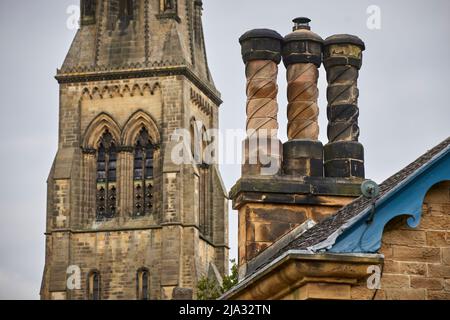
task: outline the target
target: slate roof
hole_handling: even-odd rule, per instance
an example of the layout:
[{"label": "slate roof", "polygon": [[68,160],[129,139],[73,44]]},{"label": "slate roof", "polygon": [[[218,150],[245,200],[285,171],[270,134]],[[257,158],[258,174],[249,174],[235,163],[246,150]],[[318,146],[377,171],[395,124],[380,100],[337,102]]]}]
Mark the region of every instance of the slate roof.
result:
[{"label": "slate roof", "polygon": [[[312,227],[274,254],[270,261],[290,250],[306,250],[311,247],[317,245],[326,240],[349,220],[355,217],[371,205],[372,199],[361,196],[352,202],[339,210],[333,215]],[[376,200],[386,195],[403,181],[404,181],[422,167],[428,163],[437,155],[445,149],[450,146],[450,137],[441,143],[395,174],[383,182],[380,186],[380,193]],[[256,271],[269,263],[265,263],[254,269]]]}]

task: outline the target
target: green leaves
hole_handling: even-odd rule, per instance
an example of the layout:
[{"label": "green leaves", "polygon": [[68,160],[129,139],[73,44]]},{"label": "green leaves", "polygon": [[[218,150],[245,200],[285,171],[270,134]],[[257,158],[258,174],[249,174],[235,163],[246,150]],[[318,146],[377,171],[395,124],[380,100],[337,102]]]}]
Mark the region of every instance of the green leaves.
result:
[{"label": "green leaves", "polygon": [[222,286],[219,287],[213,280],[207,277],[203,277],[199,280],[197,288],[198,288],[198,300],[215,300],[219,298],[222,294],[228,291],[238,284],[238,267],[234,259],[229,261],[232,263],[231,274],[223,276],[223,281]]}]

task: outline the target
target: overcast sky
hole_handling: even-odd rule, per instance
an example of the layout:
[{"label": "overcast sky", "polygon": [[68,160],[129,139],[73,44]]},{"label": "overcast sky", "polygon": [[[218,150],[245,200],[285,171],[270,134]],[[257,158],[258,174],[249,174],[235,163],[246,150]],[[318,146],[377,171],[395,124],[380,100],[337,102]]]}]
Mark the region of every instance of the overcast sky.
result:
[{"label": "overcast sky", "polygon": [[[362,38],[367,46],[360,78],[361,140],[366,150],[366,177],[380,182],[450,135],[450,106],[448,102],[450,63],[450,45],[448,37],[450,29],[450,0],[411,1],[377,0],[319,0],[313,1],[291,0],[204,0],[204,25],[210,68],[218,88],[222,93],[224,103],[221,108],[221,129],[240,129],[245,127],[245,83],[244,68],[240,55],[239,36],[250,28],[273,28],[284,35],[291,31],[293,18],[297,16],[311,17],[313,30],[324,38],[337,33],[352,33]],[[0,187],[0,299],[37,299],[44,265],[44,238],[46,207],[46,179],[57,148],[58,102],[58,86],[53,77],[65,56],[76,31],[67,27],[69,5],[78,5],[77,0],[0,0],[0,86],[1,90],[0,119],[1,180]],[[284,67],[280,67],[279,93],[281,139],[286,140],[286,90]],[[325,73],[322,67],[320,75],[321,140],[326,144],[326,92]],[[240,176],[240,165],[223,165],[221,169],[226,186],[229,190]],[[381,11],[381,29],[368,29],[367,7],[375,4]],[[230,233],[232,256],[236,256],[237,240],[237,225],[236,212],[230,211]]]}]

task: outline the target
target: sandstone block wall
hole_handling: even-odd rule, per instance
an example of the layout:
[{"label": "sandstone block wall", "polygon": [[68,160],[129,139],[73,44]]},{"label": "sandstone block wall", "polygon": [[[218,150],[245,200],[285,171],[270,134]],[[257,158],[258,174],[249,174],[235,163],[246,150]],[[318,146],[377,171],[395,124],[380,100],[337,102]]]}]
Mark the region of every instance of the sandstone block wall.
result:
[{"label": "sandstone block wall", "polygon": [[254,258],[265,249],[275,242],[286,233],[310,219],[317,223],[336,212],[340,208],[354,199],[350,197],[340,197],[324,196],[319,198],[324,201],[322,205],[301,205],[252,203],[248,203],[239,208],[239,265],[243,265]]},{"label": "sandstone block wall", "polygon": [[428,193],[424,200],[422,217],[420,225],[414,229],[407,226],[405,217],[398,218],[388,224],[385,229],[380,252],[385,255],[384,267],[381,282],[381,289],[376,292],[366,289],[366,283],[362,283],[358,286],[352,288],[352,299],[361,299],[412,300],[450,300],[450,181],[435,185]]},{"label": "sandstone block wall", "polygon": [[[200,119],[208,129],[218,124],[218,107],[186,79],[182,76],[169,76],[158,78],[102,81],[61,85],[59,148],[48,181],[48,205],[46,243],[46,260],[41,293],[42,299],[87,299],[87,277],[91,271],[98,271],[101,276],[101,299],[137,299],[136,278],[138,269],[145,268],[150,272],[149,290],[151,299],[171,299],[174,287],[184,287],[194,289],[194,297],[198,278],[206,273],[210,263],[215,263],[222,273],[228,270],[227,204],[222,182],[215,163],[209,169],[207,210],[212,231],[207,236],[200,233],[198,205],[193,194],[199,194],[201,186],[192,182],[198,175],[198,170],[191,164],[174,165],[171,160],[171,135],[175,129],[184,128],[188,129],[192,118]],[[96,181],[96,154],[84,151],[95,146],[104,129],[108,129],[120,146],[128,147],[133,124],[146,120],[151,121],[154,125],[149,132],[153,139],[159,139],[154,161],[154,209],[151,215],[137,219],[133,215],[133,186],[132,182],[133,156],[130,152],[120,151],[118,157],[118,206],[116,218],[105,221],[96,221],[95,203]],[[80,290],[66,290],[66,269],[75,264],[81,268],[82,286]]]}]

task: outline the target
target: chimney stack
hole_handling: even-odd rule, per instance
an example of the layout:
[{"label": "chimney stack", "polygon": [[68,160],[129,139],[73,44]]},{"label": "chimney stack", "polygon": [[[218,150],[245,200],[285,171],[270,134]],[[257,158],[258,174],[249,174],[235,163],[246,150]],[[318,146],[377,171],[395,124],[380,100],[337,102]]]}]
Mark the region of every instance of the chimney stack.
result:
[{"label": "chimney stack", "polygon": [[[290,235],[300,232],[312,221],[317,223],[333,215],[336,211],[361,195],[361,185],[364,175],[364,154],[362,145],[358,141],[358,91],[357,86],[358,72],[361,66],[364,43],[357,37],[345,35],[336,35],[325,40],[311,31],[309,18],[295,18],[293,32],[283,38],[274,30],[258,29],[247,32],[240,39],[247,78],[247,138],[245,142],[245,161],[242,167],[242,175],[230,192],[230,197],[233,201],[233,207],[239,213],[239,275],[251,275],[270,254],[279,249],[273,245],[289,232],[296,228]],[[274,147],[282,145],[277,137],[278,122],[277,117],[277,72],[281,57],[287,69],[288,95],[287,115],[288,119],[288,140],[282,147],[282,170],[268,174],[263,171],[267,169],[265,165],[251,162],[253,158],[274,154],[269,145],[258,144],[265,134],[272,134],[269,140]],[[319,140],[318,76],[322,62],[326,67],[328,83],[328,129],[329,143],[324,147]],[[280,160],[277,153],[274,159]]]},{"label": "chimney stack", "polygon": [[243,175],[261,175],[261,169],[275,164],[267,163],[269,159],[276,162],[275,166],[279,169],[281,160],[280,152],[281,148],[281,144],[277,137],[278,127],[278,123],[277,119],[278,109],[277,97],[278,91],[277,79],[278,71],[278,65],[281,61],[281,49],[283,37],[275,31],[268,29],[255,29],[245,33],[239,40],[242,48],[242,57],[246,67],[247,87],[246,91],[247,95],[247,138],[244,144],[244,153],[245,160],[242,171]]},{"label": "chimney stack", "polygon": [[322,62],[322,53],[323,39],[311,31],[309,25],[310,19],[302,17],[292,20],[295,24],[293,32],[284,38],[283,49],[283,58],[287,71],[288,93],[288,140],[283,147],[283,165],[284,173],[288,175],[323,177],[323,144],[318,140],[319,132],[318,118],[319,108],[317,103],[319,92],[317,85],[319,74],[318,69]]},{"label": "chimney stack", "polygon": [[362,65],[362,53],[365,49],[365,44],[360,38],[350,35],[341,34],[332,36],[326,39],[324,43],[324,63],[327,73],[328,88],[327,93],[328,104],[327,113],[329,121],[328,128],[328,135],[329,143],[324,147],[325,173],[325,177],[358,178],[364,178],[364,147],[358,142],[359,134],[359,129],[358,122],[359,112],[358,103],[359,91],[357,85],[359,71]]}]

